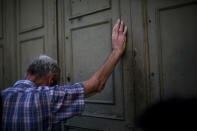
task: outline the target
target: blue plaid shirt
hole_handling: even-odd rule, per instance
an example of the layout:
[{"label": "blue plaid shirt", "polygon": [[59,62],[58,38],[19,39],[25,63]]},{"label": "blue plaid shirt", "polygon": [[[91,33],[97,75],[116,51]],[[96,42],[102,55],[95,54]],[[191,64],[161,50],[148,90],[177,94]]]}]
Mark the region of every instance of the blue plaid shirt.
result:
[{"label": "blue plaid shirt", "polygon": [[7,131],[48,131],[52,129],[52,124],[57,123],[68,118],[78,114],[82,113],[84,109],[84,88],[82,83],[77,83],[73,85],[57,86],[52,87],[44,86],[37,87],[34,82],[27,80],[20,80],[15,83],[14,86],[9,88],[2,91],[3,103],[3,129]]}]

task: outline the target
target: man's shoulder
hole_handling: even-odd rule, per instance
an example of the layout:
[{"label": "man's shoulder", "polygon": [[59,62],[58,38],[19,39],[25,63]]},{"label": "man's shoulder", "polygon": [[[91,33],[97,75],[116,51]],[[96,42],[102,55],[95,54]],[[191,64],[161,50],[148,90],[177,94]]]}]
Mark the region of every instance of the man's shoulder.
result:
[{"label": "man's shoulder", "polygon": [[20,80],[16,81],[14,85],[3,90],[2,90],[1,94],[3,95],[17,93],[26,93],[24,94],[31,93],[38,93],[40,92],[49,90],[49,87],[45,86],[47,87],[43,86],[45,87],[37,87],[34,82],[27,80]]},{"label": "man's shoulder", "polygon": [[30,81],[22,80],[17,81],[12,87],[7,88],[3,90],[2,90],[1,94],[4,95],[8,94],[9,93],[36,93],[34,94],[39,93],[44,93],[51,92],[50,94],[54,92],[52,91],[58,92],[56,91],[61,92],[63,91],[64,92],[70,91],[79,92],[83,93],[84,91],[84,87],[82,83],[78,83],[67,85],[60,86],[58,85],[52,87],[46,86],[41,86],[37,87],[35,84]]}]

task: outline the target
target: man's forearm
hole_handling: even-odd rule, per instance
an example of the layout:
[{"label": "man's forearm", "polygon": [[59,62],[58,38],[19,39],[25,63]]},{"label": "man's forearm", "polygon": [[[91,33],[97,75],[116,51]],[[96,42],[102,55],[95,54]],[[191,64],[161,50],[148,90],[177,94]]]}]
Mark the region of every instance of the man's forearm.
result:
[{"label": "man's forearm", "polygon": [[107,80],[112,72],[114,70],[115,66],[120,58],[121,56],[121,52],[115,50],[114,49],[110,55],[107,60],[93,76],[88,80],[83,82],[83,84],[86,88],[85,87],[86,97],[87,97],[91,96],[97,93],[97,92],[101,92],[103,89]]}]

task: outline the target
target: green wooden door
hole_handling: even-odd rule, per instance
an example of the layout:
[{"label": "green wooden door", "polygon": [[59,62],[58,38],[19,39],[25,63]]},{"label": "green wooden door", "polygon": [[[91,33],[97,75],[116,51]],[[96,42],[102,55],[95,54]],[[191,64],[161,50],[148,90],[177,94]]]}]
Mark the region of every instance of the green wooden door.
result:
[{"label": "green wooden door", "polygon": [[[65,43],[62,47],[64,48],[64,52],[65,56],[63,57],[64,61],[65,69],[65,74],[66,83],[70,84],[71,83],[82,81],[89,79],[105,61],[110,53],[112,52],[111,39],[112,29],[118,18],[120,17],[119,0],[65,0],[61,2],[60,6],[63,5],[64,9],[64,16],[63,23],[65,26],[64,35]],[[120,60],[114,71],[108,80],[106,84],[105,88],[102,93],[96,95],[85,100],[85,110],[82,116],[75,117],[69,120],[63,124],[64,126],[63,130],[76,131],[81,131],[85,130],[90,131],[104,130],[113,131],[122,131],[128,129],[125,117],[125,112],[122,71],[122,63]]]},{"label": "green wooden door", "polygon": [[17,13],[16,11],[17,17],[17,49],[18,71],[18,78],[24,78],[25,72],[28,66],[32,61],[34,59],[40,55],[42,54],[46,54],[54,58],[55,59],[57,59],[57,40],[56,35],[57,37],[56,30],[56,5],[55,0],[17,0],[16,3],[17,9],[16,7]]},{"label": "green wooden door", "polygon": [[197,0],[190,0],[186,1],[182,0],[175,1],[157,0],[148,0],[148,12],[149,32],[150,63],[151,79],[151,83],[152,95],[151,93],[152,100],[156,100],[169,98],[175,96],[188,97],[197,96],[197,83],[196,79],[197,69],[197,50],[196,52],[197,44],[197,36],[196,38],[197,30]]}]

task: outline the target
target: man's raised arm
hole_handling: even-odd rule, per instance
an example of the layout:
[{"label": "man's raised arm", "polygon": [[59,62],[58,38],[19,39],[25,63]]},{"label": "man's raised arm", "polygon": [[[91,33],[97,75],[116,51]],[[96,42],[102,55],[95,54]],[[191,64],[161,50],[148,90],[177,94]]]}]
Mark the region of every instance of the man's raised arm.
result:
[{"label": "man's raised arm", "polygon": [[125,49],[126,45],[126,40],[127,26],[124,27],[124,25],[123,21],[118,20],[116,24],[113,29],[112,38],[112,46],[113,50],[111,54],[110,55],[107,60],[100,68],[89,80],[82,82],[84,86],[85,93],[85,97],[88,97],[93,95],[97,93],[102,91],[104,87],[106,82],[113,70],[114,70],[115,66],[123,53]]}]

